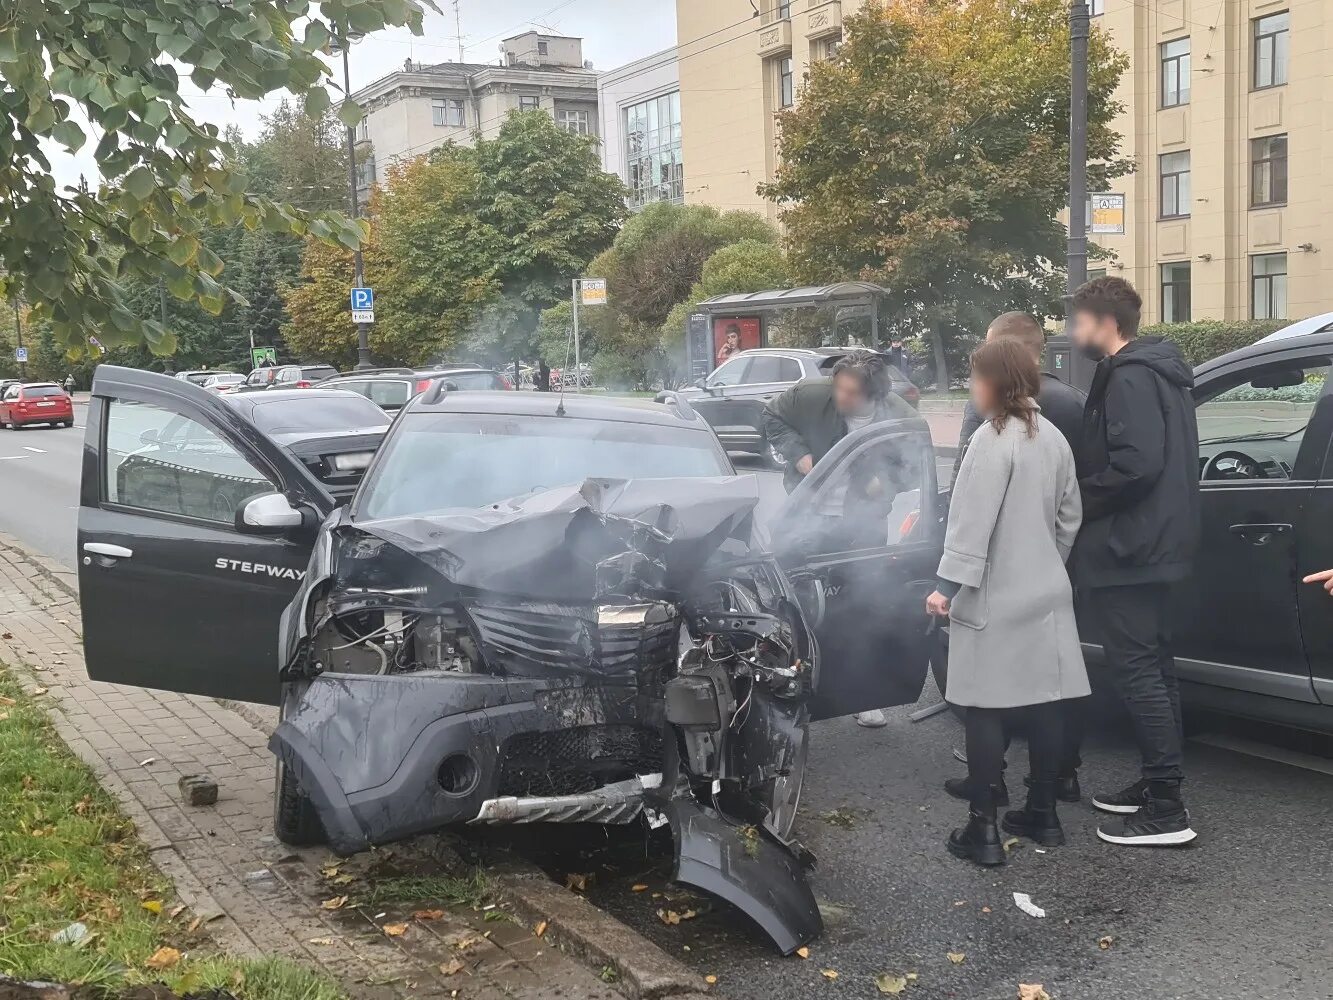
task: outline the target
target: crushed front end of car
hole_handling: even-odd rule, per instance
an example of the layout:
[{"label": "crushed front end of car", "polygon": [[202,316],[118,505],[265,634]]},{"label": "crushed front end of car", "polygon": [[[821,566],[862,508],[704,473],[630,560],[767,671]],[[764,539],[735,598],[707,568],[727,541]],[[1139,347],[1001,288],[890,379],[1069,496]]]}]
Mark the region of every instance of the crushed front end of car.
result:
[{"label": "crushed front end of car", "polygon": [[269,744],[315,808],[332,848],[347,853],[453,824],[580,822],[669,824],[676,844],[676,878],[737,904],[788,954],[821,931],[820,917],[802,869],[810,860],[790,837],[805,767],[809,699],[817,682],[818,655],[788,580],[771,556],[750,551],[751,522],[758,495],[753,477],[587,482],[476,510],[362,522],[341,511],[323,529],[303,585],[284,618],[283,719]]}]

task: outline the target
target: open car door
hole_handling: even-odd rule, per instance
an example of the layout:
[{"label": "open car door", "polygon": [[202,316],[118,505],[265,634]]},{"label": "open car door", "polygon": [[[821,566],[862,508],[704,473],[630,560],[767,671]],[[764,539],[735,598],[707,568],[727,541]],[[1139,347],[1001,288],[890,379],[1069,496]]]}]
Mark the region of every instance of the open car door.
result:
[{"label": "open car door", "polygon": [[91,679],[276,705],[279,688],[277,654],[279,617],[303,578],[318,524],[333,507],[333,499],[303,466],[212,393],[182,379],[104,364],[97,369],[88,413],[82,472],[78,535],[79,578],[86,665]]},{"label": "open car door", "polygon": [[773,547],[799,594],[819,647],[819,669],[810,717],[820,719],[915,702],[919,698],[936,641],[924,601],[933,589],[943,545],[943,527],[938,514],[935,457],[929,430],[919,418],[874,424],[842,439],[789,496],[771,529]]}]

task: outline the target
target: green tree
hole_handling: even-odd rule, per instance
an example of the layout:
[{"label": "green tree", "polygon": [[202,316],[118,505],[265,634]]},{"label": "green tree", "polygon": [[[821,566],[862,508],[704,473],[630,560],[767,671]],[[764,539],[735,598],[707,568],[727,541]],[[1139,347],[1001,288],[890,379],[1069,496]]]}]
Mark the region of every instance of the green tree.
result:
[{"label": "green tree", "polygon": [[[812,65],[799,105],[780,115],[779,166],[773,183],[760,186],[761,193],[780,204],[792,269],[803,282],[820,283],[856,278],[884,284],[898,304],[898,323],[912,332],[927,330],[935,357],[938,384],[946,386],[945,340],[951,331],[981,326],[999,310],[1022,308],[1046,316],[1058,309],[1065,231],[1057,216],[1068,201],[1067,165],[1069,120],[1068,5],[1064,0],[916,0],[910,3],[872,4],[846,20],[847,40],[836,59]],[[1113,96],[1127,59],[1112,50],[1103,31],[1094,29],[1091,44],[1089,86],[1090,185],[1095,191],[1129,170],[1111,123],[1121,109]]]},{"label": "green tree", "polygon": [[[106,344],[148,343],[157,353],[171,353],[176,339],[157,322],[135,314],[126,304],[124,280],[166,281],[173,295],[218,316],[234,293],[218,281],[225,264],[198,236],[205,227],[236,225],[356,244],[361,228],[339,214],[305,212],[281,198],[251,193],[216,126],[195,121],[181,93],[182,72],[203,92],[217,87],[236,99],[257,99],[284,88],[301,98],[310,114],[323,115],[332,103],[323,81],[330,71],[320,56],[332,38],[400,24],[420,33],[423,13],[419,0],[141,0],[131,4],[95,0],[23,0],[0,11],[0,165],[0,296],[32,302],[37,320],[50,320],[56,343],[83,352],[93,329]],[[77,151],[89,141],[81,120],[92,124],[95,163],[105,183],[97,192],[73,188],[57,191],[43,141]],[[343,101],[338,114],[350,126],[363,116],[355,102]]]}]

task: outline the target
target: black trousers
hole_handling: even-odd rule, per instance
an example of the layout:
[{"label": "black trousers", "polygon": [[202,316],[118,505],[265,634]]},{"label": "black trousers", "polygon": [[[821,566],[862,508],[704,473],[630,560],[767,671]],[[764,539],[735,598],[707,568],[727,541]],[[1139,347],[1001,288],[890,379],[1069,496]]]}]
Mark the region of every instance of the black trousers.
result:
[{"label": "black trousers", "polygon": [[1027,731],[1030,771],[1035,780],[1054,780],[1059,776],[1062,762],[1065,710],[1063,702],[1051,702],[1022,708],[1000,709],[968,707],[965,718],[966,746],[968,759],[969,783],[973,791],[972,807],[980,812],[994,807],[991,789],[1000,784],[1011,726],[1020,725]]},{"label": "black trousers", "polygon": [[[1081,749],[1086,723],[1086,714],[1089,697],[1063,700],[1052,704],[1058,705],[1061,718],[1061,739],[1058,754],[1058,764],[1057,777],[1073,777],[1082,764]],[[1028,717],[1023,710],[1013,710],[1004,720],[1006,738],[1005,745],[1006,752],[1014,734],[1027,737],[1026,725]]]},{"label": "black trousers", "polygon": [[1142,776],[1149,780],[1179,780],[1183,778],[1183,731],[1180,698],[1174,658],[1171,651],[1170,584],[1151,583],[1128,586],[1105,587],[1082,590],[1080,595],[1092,615],[1101,637],[1110,678],[1131,716],[1142,762]]}]

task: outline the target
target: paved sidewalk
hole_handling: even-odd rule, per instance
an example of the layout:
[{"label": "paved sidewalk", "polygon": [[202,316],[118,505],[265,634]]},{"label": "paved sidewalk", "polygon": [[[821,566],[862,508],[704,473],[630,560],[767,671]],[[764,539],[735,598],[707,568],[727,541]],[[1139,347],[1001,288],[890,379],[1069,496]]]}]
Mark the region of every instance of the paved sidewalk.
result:
[{"label": "paved sidewalk", "polygon": [[[485,920],[483,913],[456,907],[437,919],[412,920],[412,911],[435,904],[358,907],[355,887],[337,888],[320,871],[341,864],[342,873],[393,870],[431,860],[413,857],[413,846],[377,851],[343,863],[322,849],[294,850],[276,841],[270,830],[273,757],[266,748],[267,735],[240,713],[209,699],[88,681],[84,668],[75,575],[53,561],[30,553],[0,532],[0,657],[45,705],[65,743],[88,765],[133,821],[159,869],[174,882],[181,902],[207,920],[208,933],[219,946],[238,955],[281,954],[328,972],[353,996],[380,1000],[431,996],[478,998],[567,996],[603,1000],[620,996],[588,968],[514,920]],[[221,791],[216,807],[185,807],[176,791],[179,776],[203,771],[216,778]],[[321,909],[322,900],[349,893],[353,901],[335,910]],[[406,921],[407,932],[390,937],[384,926]]]}]

